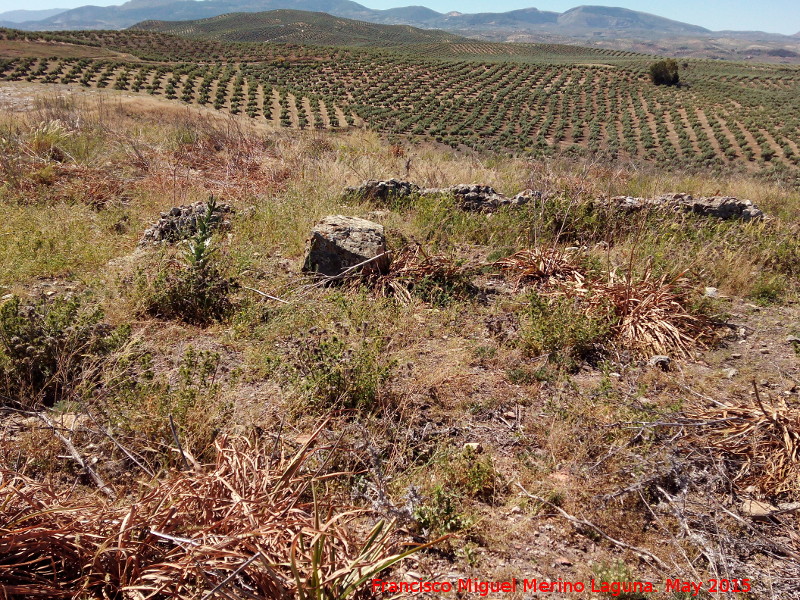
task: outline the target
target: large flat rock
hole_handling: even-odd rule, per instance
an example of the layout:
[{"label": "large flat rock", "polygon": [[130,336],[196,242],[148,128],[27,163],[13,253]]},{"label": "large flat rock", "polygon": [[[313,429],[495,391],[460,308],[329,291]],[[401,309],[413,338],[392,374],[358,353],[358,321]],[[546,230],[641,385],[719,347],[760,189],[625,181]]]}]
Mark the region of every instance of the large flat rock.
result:
[{"label": "large flat rock", "polygon": [[385,272],[389,266],[384,229],[382,225],[360,218],[337,215],[326,217],[313,228],[308,244],[308,249],[302,271],[312,272],[331,277],[338,276],[348,269],[371,259],[376,259],[357,269],[365,273],[378,272]]}]

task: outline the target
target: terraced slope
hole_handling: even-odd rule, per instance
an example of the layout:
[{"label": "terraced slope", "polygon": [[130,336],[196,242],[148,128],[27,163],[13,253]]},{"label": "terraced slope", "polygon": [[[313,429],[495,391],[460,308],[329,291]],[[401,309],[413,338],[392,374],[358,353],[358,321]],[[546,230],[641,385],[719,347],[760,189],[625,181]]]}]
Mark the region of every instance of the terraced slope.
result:
[{"label": "terraced slope", "polygon": [[[638,54],[553,45],[524,45],[472,42],[407,44],[393,48],[338,48],[259,43],[229,43],[213,40],[195,40],[147,31],[122,32],[77,32],[61,40],[136,56],[133,60],[81,57],[8,57],[0,63],[0,78],[118,89],[151,94],[268,120],[287,127],[326,128],[365,126],[387,134],[431,139],[458,148],[537,155],[563,153],[654,162],[671,166],[796,169],[800,160],[800,68],[688,60],[681,68],[682,88],[654,87],[646,73],[653,58]],[[5,37],[18,42],[21,34],[6,31]]]}]

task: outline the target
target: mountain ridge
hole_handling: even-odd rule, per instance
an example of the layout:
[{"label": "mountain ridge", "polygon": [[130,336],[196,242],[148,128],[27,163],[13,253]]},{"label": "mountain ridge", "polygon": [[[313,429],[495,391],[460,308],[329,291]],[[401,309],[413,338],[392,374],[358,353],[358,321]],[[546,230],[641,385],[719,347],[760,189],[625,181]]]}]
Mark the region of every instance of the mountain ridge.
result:
[{"label": "mountain ridge", "polygon": [[406,25],[386,25],[332,16],[326,13],[283,9],[253,13],[231,13],[199,20],[183,21],[167,21],[149,20],[134,25],[128,29],[176,34],[184,37],[235,42],[259,42],[305,44],[329,46],[364,46],[387,47],[408,44],[449,43],[474,41],[467,38],[435,29],[421,29]]},{"label": "mountain ridge", "polygon": [[408,6],[381,10],[371,9],[350,0],[206,0],[199,2],[192,0],[130,0],[122,5],[105,7],[83,6],[62,12],[44,19],[20,23],[19,28],[29,30],[89,29],[122,29],[146,20],[195,20],[237,12],[259,12],[282,9],[324,12],[335,16],[384,24],[403,24],[422,28],[455,29],[463,28],[478,29],[517,28],[528,29],[555,28],[560,34],[572,29],[585,30],[595,28],[628,31],[640,30],[656,34],[682,33],[689,32],[702,33],[710,31],[701,27],[642,12],[613,7],[584,5],[578,6],[563,13],[542,11],[534,7],[504,12],[466,13],[440,13],[424,6]]}]

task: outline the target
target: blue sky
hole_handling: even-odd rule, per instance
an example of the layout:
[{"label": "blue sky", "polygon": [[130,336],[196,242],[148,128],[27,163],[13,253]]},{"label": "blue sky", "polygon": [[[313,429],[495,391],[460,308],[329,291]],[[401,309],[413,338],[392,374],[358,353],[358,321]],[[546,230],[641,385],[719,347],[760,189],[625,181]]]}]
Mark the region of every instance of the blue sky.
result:
[{"label": "blue sky", "polygon": [[[663,0],[498,0],[490,2],[483,0],[365,0],[360,3],[371,8],[386,8],[411,5],[423,5],[441,12],[456,10],[460,12],[497,12],[533,6],[541,10],[563,11],[583,3],[616,6],[639,10],[717,30],[725,29],[760,30],[788,34],[800,33],[800,2],[795,0],[671,0],[667,3]],[[0,12],[18,9],[39,9],[59,7],[73,7],[87,4],[102,5],[121,4],[121,0],[0,0]]]}]

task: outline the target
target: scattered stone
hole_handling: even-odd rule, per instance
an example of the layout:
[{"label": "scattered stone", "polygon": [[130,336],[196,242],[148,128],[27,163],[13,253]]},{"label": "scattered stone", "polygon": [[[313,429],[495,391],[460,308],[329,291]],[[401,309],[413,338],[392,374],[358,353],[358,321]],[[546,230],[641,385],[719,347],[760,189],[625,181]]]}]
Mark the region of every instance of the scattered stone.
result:
[{"label": "scattered stone", "polygon": [[365,200],[387,200],[395,198],[401,198],[410,196],[419,192],[420,188],[416,184],[406,181],[398,180],[393,178],[385,181],[377,180],[367,180],[360,185],[346,188],[345,193],[359,198]]},{"label": "scattered stone", "polygon": [[[625,211],[632,212],[647,208],[659,208],[679,210],[722,219],[760,220],[764,218],[765,214],[749,200],[726,196],[700,197],[696,198],[688,194],[682,193],[670,193],[651,198],[624,196],[611,197],[608,202]],[[601,198],[600,203],[605,203]]]},{"label": "scattered stone", "polygon": [[731,379],[737,375],[738,375],[739,371],[737,369],[733,368],[728,368],[723,371],[727,379]]},{"label": "scattered stone", "polygon": [[718,289],[714,287],[705,287],[704,294],[705,297],[713,298],[717,298],[718,296]]},{"label": "scattered stone", "polygon": [[774,513],[779,511],[779,509],[769,503],[750,499],[752,500],[745,500],[741,506],[741,512],[745,515],[750,517],[756,520],[767,519]]},{"label": "scattered stone", "polygon": [[743,356],[742,355],[741,353],[734,353],[730,355],[731,360],[732,359],[739,359]]},{"label": "scattered stone", "polygon": [[505,201],[510,201],[508,198],[497,193],[493,187],[487,185],[463,184],[464,183],[446,188],[442,188],[442,192],[453,194],[453,195],[463,210],[474,212],[494,212]]},{"label": "scattered stone", "polygon": [[478,454],[483,451],[483,445],[478,442],[468,442],[463,444],[463,449],[466,453],[467,451],[472,452]]},{"label": "scattered stone", "polygon": [[325,218],[313,228],[308,245],[308,249],[302,270],[306,272],[312,272],[331,277],[340,275],[348,269],[371,259],[375,259],[359,268],[365,273],[385,272],[389,266],[384,229],[382,225],[361,218],[336,215],[332,215]]},{"label": "scattered stone", "polygon": [[562,566],[572,566],[573,563],[567,558],[562,556],[557,558],[553,564],[553,567]]},{"label": "scattered stone", "polygon": [[749,200],[726,196],[718,196],[707,198],[696,198],[686,195],[680,201],[683,208],[692,212],[706,216],[716,217],[724,220],[733,219],[740,219],[744,221],[764,219],[764,213]]},{"label": "scattered stone", "polygon": [[790,335],[786,337],[786,342],[791,344],[795,344],[800,343],[800,337],[794,336],[795,335]]},{"label": "scattered stone", "polygon": [[[196,234],[198,230],[198,221],[206,215],[208,208],[208,204],[202,201],[193,204],[174,207],[166,212],[162,212],[158,221],[146,229],[139,243],[141,245],[157,244],[162,242],[173,243],[186,239]],[[230,205],[223,203],[217,203],[211,217],[211,228],[219,230],[229,229],[231,224],[227,217],[235,211]]]},{"label": "scattered stone", "polygon": [[502,207],[509,206],[520,206],[526,204],[532,199],[542,197],[542,193],[531,190],[525,190],[512,198],[502,195],[490,186],[474,184],[461,184],[439,189],[437,193],[448,193],[453,195],[464,211],[491,213]]},{"label": "scattered stone", "polygon": [[378,222],[379,221],[384,220],[390,216],[391,212],[387,210],[376,210],[372,211],[362,216],[367,220]]},{"label": "scattered stone", "polygon": [[652,367],[658,367],[664,371],[671,371],[671,364],[672,360],[669,356],[661,355],[656,355],[649,358],[648,365]]},{"label": "scattered stone", "polygon": [[533,200],[540,200],[547,196],[541,192],[527,189],[510,198],[499,193],[491,186],[476,184],[459,184],[447,187],[437,188],[422,188],[411,182],[394,179],[387,180],[368,180],[358,186],[349,187],[345,188],[345,194],[368,200],[387,200],[399,198],[405,198],[415,195],[424,196],[428,195],[451,194],[455,197],[462,209],[469,211],[491,213],[503,206],[521,206]]}]

